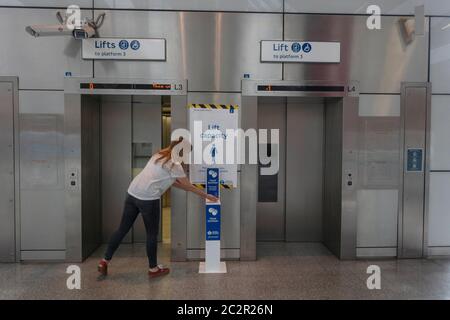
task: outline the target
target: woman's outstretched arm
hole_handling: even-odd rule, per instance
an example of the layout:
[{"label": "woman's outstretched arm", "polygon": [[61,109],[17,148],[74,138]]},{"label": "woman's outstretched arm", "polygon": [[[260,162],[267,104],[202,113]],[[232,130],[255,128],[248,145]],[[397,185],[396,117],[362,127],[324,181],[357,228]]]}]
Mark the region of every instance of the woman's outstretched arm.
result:
[{"label": "woman's outstretched arm", "polygon": [[218,198],[211,195],[209,195],[202,190],[198,188],[191,184],[189,180],[185,177],[183,178],[177,178],[173,186],[189,192],[192,192],[196,194],[205,199],[207,199],[213,202],[217,202],[219,200]]}]

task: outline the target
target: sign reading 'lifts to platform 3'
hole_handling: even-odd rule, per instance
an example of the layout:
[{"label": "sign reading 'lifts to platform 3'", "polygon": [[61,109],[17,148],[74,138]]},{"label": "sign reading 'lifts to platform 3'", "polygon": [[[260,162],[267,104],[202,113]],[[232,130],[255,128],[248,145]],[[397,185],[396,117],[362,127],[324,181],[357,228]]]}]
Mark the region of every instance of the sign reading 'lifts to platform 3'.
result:
[{"label": "sign reading 'lifts to platform 3'", "polygon": [[166,61],[166,44],[165,39],[135,39],[113,38],[89,38],[82,41],[82,58],[85,59],[121,60],[141,60]]},{"label": "sign reading 'lifts to platform 3'", "polygon": [[295,62],[328,63],[340,63],[340,42],[322,42],[300,41],[261,41],[261,62]]}]

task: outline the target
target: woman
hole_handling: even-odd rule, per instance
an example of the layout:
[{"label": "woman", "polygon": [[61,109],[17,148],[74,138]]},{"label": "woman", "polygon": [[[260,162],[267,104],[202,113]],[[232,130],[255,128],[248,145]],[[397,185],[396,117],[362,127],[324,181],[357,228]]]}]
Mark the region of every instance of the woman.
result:
[{"label": "woman", "polygon": [[148,274],[151,278],[168,274],[170,270],[157,264],[157,238],[159,229],[160,209],[160,198],[165,191],[172,185],[181,189],[195,193],[200,196],[213,202],[219,200],[215,197],[207,194],[190,183],[180,163],[172,161],[172,149],[184,140],[181,136],[177,141],[172,141],[168,147],[153,155],[141,173],[136,176],[131,183],[128,190],[123,211],[122,219],[118,230],[112,236],[103,259],[99,262],[98,271],[103,275],[107,275],[108,264],[119,246],[121,241],[131,228],[140,211],[142,215],[147,235],[147,242],[146,246],[149,263],[149,269]]}]

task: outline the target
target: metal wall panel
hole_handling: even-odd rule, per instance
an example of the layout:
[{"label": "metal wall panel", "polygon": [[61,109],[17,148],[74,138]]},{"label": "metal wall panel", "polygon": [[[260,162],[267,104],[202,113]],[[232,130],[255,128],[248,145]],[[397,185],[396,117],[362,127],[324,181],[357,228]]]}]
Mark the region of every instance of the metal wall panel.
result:
[{"label": "metal wall panel", "polygon": [[297,64],[289,63],[284,64],[284,80],[331,80],[347,82],[351,80],[359,80],[361,93],[400,93],[401,81],[427,81],[427,52],[428,33],[424,36],[417,36],[411,44],[405,45],[399,30],[398,17],[381,17],[383,29],[375,31],[368,30],[366,26],[366,17],[358,16],[314,15],[288,14],[285,18],[285,40],[337,41],[341,42],[341,62],[337,64],[315,64],[301,63]]},{"label": "metal wall panel", "polygon": [[401,137],[400,95],[361,95],[359,104],[358,121],[359,130],[358,135],[358,169],[359,181],[357,195],[358,224],[357,229],[357,247],[365,250],[358,250],[363,256],[384,253],[380,248],[397,247],[397,239],[398,201],[401,191],[400,175]]},{"label": "metal wall panel", "polygon": [[100,37],[136,37],[165,38],[167,42],[167,62],[129,61],[95,61],[95,77],[124,77],[174,79],[189,79],[189,91],[240,91],[240,82],[245,73],[254,78],[281,79],[281,64],[263,64],[259,62],[260,54],[259,41],[265,39],[282,39],[282,15],[273,14],[215,13],[203,12],[164,12],[106,11],[107,17],[104,24],[100,30]]},{"label": "metal wall panel", "polygon": [[[5,31],[1,36],[2,43],[9,44],[0,51],[0,74],[7,75],[17,75],[20,79],[20,89],[64,89],[63,80],[66,72],[71,72],[73,76],[92,77],[92,61],[81,61],[81,42],[69,37],[53,37],[35,38],[26,33],[24,29],[26,25],[52,23],[57,23],[55,15],[57,10],[47,9],[28,9],[0,8],[0,29]],[[83,11],[82,16],[91,16],[91,11]]]},{"label": "metal wall panel", "polygon": [[[178,188],[171,188],[171,261],[185,261],[187,256],[187,192],[184,191]],[[187,113],[187,96],[171,96],[171,131],[181,128],[188,128]]]},{"label": "metal wall panel", "polygon": [[342,210],[341,219],[341,250],[340,259],[356,259],[357,225],[357,199],[356,188],[361,179],[358,170],[358,158],[357,154],[358,146],[358,116],[359,96],[349,96],[343,98],[341,102],[338,100],[334,103],[342,103],[343,107],[342,138],[342,166],[341,185],[342,193],[341,206]]},{"label": "metal wall panel", "polygon": [[71,262],[80,262],[83,260],[82,249],[82,200],[81,191],[82,185],[78,182],[78,186],[72,187],[70,178],[71,172],[80,173],[82,168],[81,161],[81,95],[77,94],[64,94],[64,149],[65,179],[64,202],[63,212],[65,212],[65,227],[66,261]]},{"label": "metal wall panel", "polygon": [[65,226],[66,222],[64,214],[64,160],[63,156],[64,104],[62,92],[40,91],[20,91],[20,171],[22,172],[20,182],[21,202],[20,206],[21,222],[21,249],[42,251],[53,250],[65,251]]},{"label": "metal wall panel", "polygon": [[[247,163],[240,166],[241,168],[241,199],[240,216],[241,220],[240,227],[241,232],[240,255],[240,260],[256,260],[256,230],[257,208],[257,203],[258,191],[255,187],[258,183],[258,166],[255,164],[251,164]],[[251,128],[257,128],[258,124],[258,98],[254,97],[242,96],[241,121],[241,126],[243,130],[247,130]],[[245,150],[246,159],[249,159],[249,147],[247,142]]]},{"label": "metal wall panel", "polygon": [[[402,98],[402,107],[404,114],[404,126],[403,177],[403,204],[399,221],[399,257],[406,258],[413,258],[422,257],[424,253],[424,226],[426,222],[424,208],[425,181],[426,147],[427,114],[428,96],[429,92],[426,84],[404,84]],[[419,148],[423,150],[422,171],[408,171],[407,158],[407,153],[409,148]]]},{"label": "metal wall panel", "polygon": [[94,4],[96,8],[110,8],[133,9],[173,10],[194,10],[217,11],[224,11],[273,12],[283,12],[283,0],[260,0],[256,1],[252,0],[229,0],[225,1],[217,0],[204,1],[198,0],[135,0],[131,3],[128,1],[104,0],[96,0]]},{"label": "metal wall panel", "polygon": [[55,91],[40,91],[24,90],[20,90],[19,94],[20,102],[20,113],[23,114],[57,114],[63,116],[65,112],[64,111],[64,93]]},{"label": "metal wall panel", "polygon": [[[117,229],[120,224],[125,199],[129,185],[131,181],[132,155],[132,113],[131,96],[102,96],[101,115],[101,127],[102,125],[101,140],[102,194],[102,219],[103,223],[102,234],[102,238],[103,242],[108,242],[113,232]],[[131,231],[123,240],[124,243],[131,243]]]},{"label": "metal wall panel", "polygon": [[450,48],[450,33],[446,27],[450,24],[450,18],[442,18],[432,17],[430,23],[430,71],[430,80],[433,84],[433,93],[450,93],[450,74],[448,71],[450,68],[450,60],[449,56]]},{"label": "metal wall panel", "polygon": [[400,95],[380,95],[361,94],[360,99],[358,115],[361,117],[400,117],[401,112],[400,107]]},{"label": "metal wall panel", "polygon": [[[332,13],[355,14],[365,14],[367,7],[371,4],[380,6],[382,14],[414,14],[414,6],[425,5],[425,13],[428,15],[443,15],[450,14],[450,6],[446,1],[428,0],[375,0],[368,4],[367,1],[359,0],[343,0],[332,2],[328,2],[324,0],[285,0],[285,12],[310,13]],[[243,1],[237,0],[220,1],[220,0],[205,1],[197,0],[136,0],[132,1],[100,0],[94,0],[95,8],[143,9],[162,10],[193,10],[216,11],[236,11],[259,12],[283,12],[283,0],[257,0],[259,1],[247,0]],[[59,7],[64,8],[72,4],[76,4],[83,8],[88,8],[92,7],[92,0],[64,0],[56,2],[49,0],[4,0],[1,6],[46,7]]]},{"label": "metal wall panel", "polygon": [[371,258],[373,259],[374,257],[381,258],[393,258],[397,257],[397,248],[393,248],[389,247],[385,248],[374,248],[368,247],[370,248],[363,247],[365,248],[357,248],[356,253],[357,257],[360,258]]},{"label": "metal wall panel", "polygon": [[[256,232],[256,237],[257,241],[283,241],[287,238],[285,233],[286,225],[285,200],[286,190],[286,98],[280,97],[258,97],[258,129],[279,130],[279,145],[272,145],[271,150],[271,157],[275,159],[278,155],[279,170],[276,176],[277,182],[276,189],[276,201],[270,202],[265,202],[260,196],[257,203]],[[261,185],[263,176],[259,176],[259,183]],[[262,188],[269,188],[273,186],[265,186]]]},{"label": "metal wall panel", "polygon": [[449,123],[450,115],[450,96],[432,96],[431,123],[431,130],[430,134],[431,138],[430,153],[430,170],[450,170],[450,149],[449,145],[450,129]]},{"label": "metal wall panel", "polygon": [[398,208],[399,190],[373,189],[359,189],[357,193],[358,212],[357,243],[357,248],[368,248],[397,247],[397,220]]},{"label": "metal wall panel", "polygon": [[450,219],[450,198],[447,193],[450,189],[450,172],[431,172],[430,175],[429,202],[428,247],[450,247],[450,235],[449,231]]},{"label": "metal wall panel", "polygon": [[[359,146],[358,157],[360,181],[360,185],[362,189],[400,189],[400,184],[399,178],[400,174],[400,165],[399,161],[401,152],[401,140],[400,136],[401,128],[401,118],[398,116],[371,116],[369,117],[359,117],[358,121],[359,129]],[[378,107],[382,108],[381,103]]]},{"label": "metal wall panel", "polygon": [[1,6],[12,6],[35,7],[55,7],[66,8],[70,5],[77,5],[83,8],[92,8],[93,4],[93,0],[59,0],[56,2],[53,0],[2,0]]},{"label": "metal wall panel", "polygon": [[21,260],[24,261],[35,262],[33,261],[41,262],[45,261],[60,262],[64,261],[66,257],[65,252],[66,251],[53,251],[55,250],[47,251],[37,251],[33,250],[29,251],[24,250],[26,251],[21,251]]},{"label": "metal wall panel", "polygon": [[14,146],[14,84],[11,82],[3,82],[0,78],[0,184],[2,187],[2,191],[0,195],[0,262],[15,262],[16,252],[15,211],[15,189]]},{"label": "metal wall panel", "polygon": [[324,99],[318,98],[288,98],[287,102],[286,149],[286,241],[321,242],[322,238],[323,185],[324,143]]},{"label": "metal wall panel", "polygon": [[[132,96],[132,143],[150,143],[152,148],[151,153],[153,154],[161,149],[162,133],[162,100],[161,96]],[[133,227],[133,242],[146,242],[146,233],[142,215],[139,215]],[[161,228],[162,222],[162,218],[160,220],[159,240],[162,236]],[[136,170],[133,175],[138,173]],[[132,166],[134,169],[134,164]]]},{"label": "metal wall panel", "polygon": [[341,0],[337,1],[319,0],[285,0],[285,12],[312,13],[330,13],[353,14],[366,14],[367,7],[370,5],[378,5],[381,9],[381,14],[399,15],[414,14],[414,6],[425,5],[425,13],[428,15],[442,15],[450,13],[450,4],[445,1],[427,0],[372,0],[370,3],[365,0]]}]

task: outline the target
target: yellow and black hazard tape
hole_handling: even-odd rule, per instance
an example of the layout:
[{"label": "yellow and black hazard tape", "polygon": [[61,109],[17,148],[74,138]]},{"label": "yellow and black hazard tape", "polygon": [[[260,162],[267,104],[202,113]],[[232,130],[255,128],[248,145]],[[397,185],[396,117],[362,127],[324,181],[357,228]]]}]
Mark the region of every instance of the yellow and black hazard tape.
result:
[{"label": "yellow and black hazard tape", "polygon": [[188,107],[190,108],[209,109],[214,109],[221,110],[219,109],[230,110],[235,110],[239,108],[239,106],[238,105],[234,105],[216,104],[189,104]]},{"label": "yellow and black hazard tape", "polygon": [[[232,189],[233,187],[233,185],[231,184],[220,184],[221,189]],[[192,184],[196,187],[201,189],[205,189],[206,188],[206,184]]]}]

